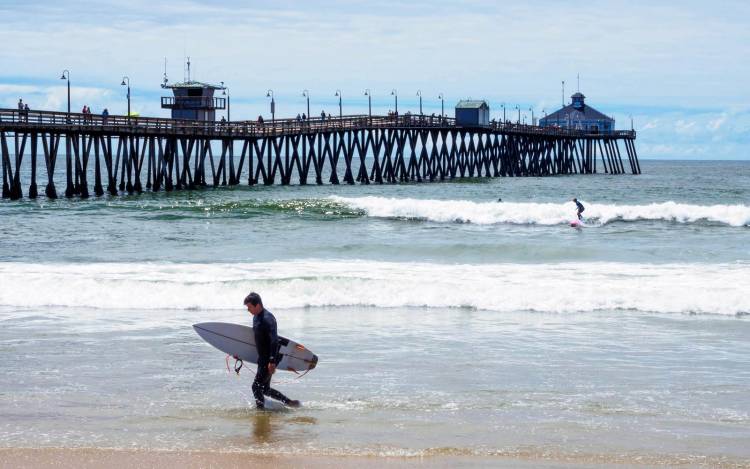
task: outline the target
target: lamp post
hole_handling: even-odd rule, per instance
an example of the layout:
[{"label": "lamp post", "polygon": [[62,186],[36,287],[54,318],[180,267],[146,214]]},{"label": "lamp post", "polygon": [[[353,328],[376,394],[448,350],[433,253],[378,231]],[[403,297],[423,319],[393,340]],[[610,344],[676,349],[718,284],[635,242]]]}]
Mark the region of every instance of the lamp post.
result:
[{"label": "lamp post", "polygon": [[302,96],[306,98],[307,104],[307,119],[310,119],[310,99],[309,92],[306,88],[302,93]]},{"label": "lamp post", "polygon": [[276,122],[275,121],[275,103],[273,90],[269,89],[267,92],[267,96],[265,97],[270,97],[271,99],[270,106],[272,117],[272,123]]},{"label": "lamp post", "polygon": [[71,106],[70,91],[70,73],[67,69],[62,72],[62,74],[60,78],[64,80],[67,80],[67,112],[68,116],[67,117],[68,121],[70,121]]},{"label": "lamp post", "polygon": [[442,93],[440,93],[438,97],[441,101],[441,118],[445,117],[444,110],[444,94]]},{"label": "lamp post", "polygon": [[370,121],[371,121],[372,116],[371,107],[371,93],[369,88],[364,91],[364,95],[368,96],[368,113]]},{"label": "lamp post", "polygon": [[395,112],[397,116],[398,114],[398,98],[397,91],[396,89],[392,89],[391,95],[393,95],[395,99]]},{"label": "lamp post", "polygon": [[535,123],[533,107],[530,107],[529,110],[531,113],[531,124],[532,126],[536,124]]},{"label": "lamp post", "polygon": [[230,122],[230,97],[228,93],[227,94],[228,89],[225,85],[223,81],[219,83],[221,83],[223,90],[221,95],[226,96],[227,110],[227,122]]},{"label": "lamp post", "polygon": [[121,83],[121,86],[126,86],[127,84],[127,112],[128,120],[130,120],[131,108],[131,99],[130,84],[129,77],[125,76],[124,76]]},{"label": "lamp post", "polygon": [[505,123],[506,119],[506,107],[505,103],[502,103],[501,106],[503,110],[503,123]]},{"label": "lamp post", "polygon": [[418,90],[417,93],[416,93],[419,98],[419,110],[420,116],[423,115],[422,108],[422,97],[421,90]]},{"label": "lamp post", "polygon": [[342,93],[341,91],[337,89],[335,95],[335,96],[339,97],[339,109],[340,111],[339,116],[341,120],[342,118]]},{"label": "lamp post", "polygon": [[631,131],[634,131],[634,127],[633,118],[632,114],[630,115],[631,125]]},{"label": "lamp post", "polygon": [[517,124],[520,124],[521,117],[520,112],[520,108],[517,104],[515,107],[516,110],[518,110],[518,117]]}]

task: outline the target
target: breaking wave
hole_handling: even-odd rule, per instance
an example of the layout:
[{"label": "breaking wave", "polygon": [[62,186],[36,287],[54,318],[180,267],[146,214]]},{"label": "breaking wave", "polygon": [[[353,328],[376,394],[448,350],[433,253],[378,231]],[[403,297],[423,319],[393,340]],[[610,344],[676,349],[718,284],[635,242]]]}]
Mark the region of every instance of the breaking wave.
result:
[{"label": "breaking wave", "polygon": [[317,260],[300,260],[249,264],[105,263],[79,264],[40,264],[0,263],[0,306],[15,308],[69,307],[75,308],[169,310],[180,309],[238,309],[249,290],[261,291],[267,303],[277,308],[294,308],[311,306],[446,307],[462,307],[502,312],[535,311],[562,313],[608,310],[630,310],[661,313],[689,313],[735,315],[750,313],[750,297],[741,286],[750,281],[750,263],[709,264],[668,264],[664,265],[615,263],[507,264],[456,265],[429,263]]},{"label": "breaking wave", "polygon": [[[353,210],[361,210],[371,217],[421,220],[448,223],[498,224],[502,223],[548,225],[566,224],[575,216],[575,207],[572,202],[560,203],[477,202],[465,200],[430,200],[375,197],[374,196],[350,198],[331,196],[331,200]],[[586,208],[584,215],[587,221],[597,224],[605,224],[618,221],[660,221],[680,223],[708,222],[737,227],[750,226],[750,205],[698,205],[678,203],[672,201],[640,205],[619,205],[592,203],[582,200]]]}]

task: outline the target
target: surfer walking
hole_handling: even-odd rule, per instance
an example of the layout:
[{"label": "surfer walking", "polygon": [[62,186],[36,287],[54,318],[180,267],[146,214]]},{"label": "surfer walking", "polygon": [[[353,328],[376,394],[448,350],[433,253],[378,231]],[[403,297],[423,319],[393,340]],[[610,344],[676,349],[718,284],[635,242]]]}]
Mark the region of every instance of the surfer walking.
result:
[{"label": "surfer walking", "polygon": [[577,210],[577,214],[578,220],[582,221],[582,213],[585,209],[583,205],[576,199],[578,198],[575,198],[571,200],[576,204]]},{"label": "surfer walking", "polygon": [[278,353],[279,345],[276,318],[263,305],[261,297],[258,293],[252,292],[244,299],[244,304],[253,317],[253,326],[255,342],[258,353],[258,366],[255,378],[252,385],[252,389],[257,409],[265,409],[265,395],[292,407],[300,407],[300,401],[290,399],[280,392],[270,387],[272,375],[274,374],[280,357]]}]

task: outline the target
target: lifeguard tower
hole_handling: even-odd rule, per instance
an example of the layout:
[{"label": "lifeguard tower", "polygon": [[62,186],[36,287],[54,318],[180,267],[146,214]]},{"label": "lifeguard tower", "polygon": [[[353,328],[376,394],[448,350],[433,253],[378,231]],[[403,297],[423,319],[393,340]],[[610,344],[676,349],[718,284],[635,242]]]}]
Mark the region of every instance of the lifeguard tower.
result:
[{"label": "lifeguard tower", "polygon": [[161,108],[166,109],[171,109],[171,118],[176,119],[183,119],[203,121],[215,121],[215,111],[226,109],[226,99],[214,97],[214,91],[219,90],[224,90],[226,87],[190,80],[190,61],[188,57],[187,63],[185,81],[181,83],[169,84],[165,70],[164,81],[161,88],[173,90],[174,97],[161,97]]}]

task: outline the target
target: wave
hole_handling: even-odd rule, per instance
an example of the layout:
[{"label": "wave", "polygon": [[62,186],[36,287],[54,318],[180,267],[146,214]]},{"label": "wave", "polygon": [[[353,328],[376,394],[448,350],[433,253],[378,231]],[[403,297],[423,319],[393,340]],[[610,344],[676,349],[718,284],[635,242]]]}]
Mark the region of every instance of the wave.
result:
[{"label": "wave", "polygon": [[[572,202],[562,203],[477,202],[465,200],[438,200],[376,197],[372,196],[351,198],[332,196],[329,199],[350,209],[364,211],[369,217],[421,220],[448,223],[498,224],[502,223],[548,225],[566,224],[576,216],[575,206]],[[735,227],[750,226],[750,205],[698,205],[678,203],[671,201],[641,205],[622,205],[591,203],[582,200],[586,208],[584,215],[588,222],[601,225],[619,221],[661,221],[681,223],[711,222]]]},{"label": "wave", "polygon": [[742,288],[750,277],[750,263],[714,264],[668,264],[664,265],[617,263],[508,264],[455,265],[430,263],[316,260],[300,260],[245,264],[98,263],[88,264],[40,264],[0,263],[0,306],[27,309],[55,307],[115,309],[176,310],[238,309],[249,290],[260,291],[268,304],[276,308],[297,308],[313,306],[361,307],[383,307],[470,308],[503,312],[532,311],[560,313],[625,310],[661,313],[694,313],[737,315],[750,313],[750,297]]},{"label": "wave", "polygon": [[205,199],[164,201],[148,201],[134,205],[129,205],[118,201],[109,203],[110,208],[133,211],[145,218],[155,218],[165,220],[171,220],[195,218],[254,218],[259,216],[285,214],[304,217],[319,218],[345,218],[360,217],[366,215],[363,210],[351,209],[346,205],[327,199],[257,199],[226,201],[214,201]]}]

